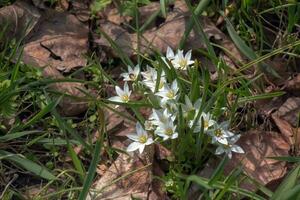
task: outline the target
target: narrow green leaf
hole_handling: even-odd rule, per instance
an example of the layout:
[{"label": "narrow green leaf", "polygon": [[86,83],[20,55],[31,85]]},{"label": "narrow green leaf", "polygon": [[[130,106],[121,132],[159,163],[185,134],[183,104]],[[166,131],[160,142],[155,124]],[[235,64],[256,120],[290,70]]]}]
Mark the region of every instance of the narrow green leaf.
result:
[{"label": "narrow green leaf", "polygon": [[79,198],[79,200],[85,200],[93,181],[97,166],[100,160],[100,152],[102,144],[102,142],[98,140],[96,143],[95,147],[92,161],[89,167],[89,169],[86,177],[85,178],[82,191],[81,192]]},{"label": "narrow green leaf", "polygon": [[63,97],[60,97],[55,101],[50,102],[50,103],[46,106],[39,112],[25,123],[25,124],[20,127],[20,128],[24,129],[30,126],[35,123],[44,116],[48,113],[52,111],[58,104],[62,98]]},{"label": "narrow green leaf", "polygon": [[292,162],[300,162],[300,157],[267,157],[267,158],[281,161]]},{"label": "narrow green leaf", "polygon": [[218,181],[219,178],[223,175],[223,171],[224,167],[228,160],[228,158],[229,157],[225,156],[224,157],[221,162],[220,162],[218,166],[214,171],[208,183],[209,185],[213,185],[216,181]]},{"label": "narrow green leaf", "polygon": [[0,161],[2,158],[10,161],[35,174],[45,179],[49,180],[53,180],[56,178],[48,169],[43,166],[41,166],[38,164],[24,157],[19,156],[21,155],[14,154],[0,149]]},{"label": "narrow green leaf", "polygon": [[26,135],[38,133],[40,133],[43,131],[23,131],[21,132],[11,133],[11,134],[9,133],[5,135],[0,137],[0,141],[2,142],[6,142],[12,140],[22,137]]},{"label": "narrow green leaf", "polygon": [[84,179],[84,178],[86,174],[85,170],[82,163],[71,145],[68,143],[67,145],[69,154],[76,169],[79,172],[80,178],[82,181],[83,183]]},{"label": "narrow green leaf", "polygon": [[244,103],[249,101],[253,101],[263,99],[271,98],[281,96],[285,94],[285,92],[283,91],[278,91],[280,92],[275,92],[263,94],[255,95],[253,96],[243,97],[238,100],[238,103]]},{"label": "narrow green leaf", "polygon": [[284,198],[289,190],[291,190],[296,184],[299,179],[300,165],[298,165],[295,169],[291,171],[288,175],[281,183],[274,193],[270,200],[280,200]]},{"label": "narrow green leaf", "polygon": [[161,12],[164,18],[168,17],[167,16],[167,7],[166,9],[167,0],[160,0],[160,6]]}]

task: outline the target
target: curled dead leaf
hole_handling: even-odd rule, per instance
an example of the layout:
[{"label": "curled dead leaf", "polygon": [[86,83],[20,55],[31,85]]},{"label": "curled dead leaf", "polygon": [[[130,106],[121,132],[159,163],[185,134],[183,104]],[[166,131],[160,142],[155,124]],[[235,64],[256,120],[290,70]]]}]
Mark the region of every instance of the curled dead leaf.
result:
[{"label": "curled dead leaf", "polygon": [[29,4],[25,1],[18,1],[14,3],[14,4],[0,8],[0,27],[2,31],[7,24],[8,26],[4,39],[9,40],[15,38],[20,39],[29,34],[34,28],[38,23],[41,15],[37,9]]},{"label": "curled dead leaf", "polygon": [[[106,200],[110,199],[123,200],[129,200],[133,197],[143,199],[147,199],[148,194],[150,190],[152,178],[152,168],[151,163],[147,162],[145,159],[140,157],[136,154],[132,157],[125,154],[120,154],[113,164],[109,168],[106,172],[95,184],[95,189],[87,199],[97,199]],[[133,173],[129,175],[128,173]]]},{"label": "curled dead leaf", "polygon": [[299,121],[300,105],[300,97],[290,97],[283,103],[276,113],[277,116],[285,120],[291,124],[292,126],[296,127]]},{"label": "curled dead leaf", "polygon": [[[243,134],[238,143],[244,150],[246,154],[234,154],[232,159],[228,163],[225,168],[225,171],[230,171],[238,166],[242,166],[244,172],[249,176],[260,183],[260,184],[265,185],[273,181],[281,178],[285,175],[287,170],[285,162],[272,159],[267,157],[288,156],[289,154],[290,146],[285,140],[282,135],[275,132],[269,132],[259,131],[253,130]],[[252,190],[256,190],[256,185],[251,185]],[[249,188],[249,185],[246,187]]]},{"label": "curled dead leaf", "polygon": [[[174,49],[178,47],[180,41],[185,31],[186,26],[191,18],[190,14],[185,2],[180,0],[174,2],[174,7],[168,14],[164,22],[157,27],[151,26],[141,34],[139,42],[136,35],[119,26],[117,21],[122,19],[111,19],[107,16],[107,20],[103,20],[99,22],[99,26],[103,32],[107,34],[124,53],[131,57],[137,55],[137,48],[143,54],[151,54],[155,50],[164,53],[166,52],[168,46]],[[213,38],[220,44],[226,48],[228,52],[224,52],[230,59],[234,54],[234,61],[238,60],[240,63],[243,59],[239,51],[228,37],[221,31],[207,18],[201,16],[200,20],[203,27],[203,31],[207,34],[209,38]],[[186,41],[185,46],[186,49],[190,49],[205,48],[205,44],[199,34],[193,30],[192,30]],[[118,56],[112,48],[109,42],[103,37],[99,38],[95,38],[94,42],[110,55],[114,57]],[[148,10],[150,14],[146,13],[143,19],[147,19],[147,15],[151,15],[155,10],[159,9],[159,3],[153,2],[150,4],[140,8],[141,11]],[[139,43],[139,49],[138,46],[138,41]]]},{"label": "curled dead leaf", "polygon": [[297,74],[295,77],[290,80],[286,82],[285,86],[285,90],[286,90],[294,94],[295,95],[300,96],[300,74]]}]

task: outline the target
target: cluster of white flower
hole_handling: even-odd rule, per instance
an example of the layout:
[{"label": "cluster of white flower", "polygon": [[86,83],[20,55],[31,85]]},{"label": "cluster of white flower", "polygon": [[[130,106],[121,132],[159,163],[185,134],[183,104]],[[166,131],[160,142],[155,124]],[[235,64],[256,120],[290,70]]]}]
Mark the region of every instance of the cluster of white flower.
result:
[{"label": "cluster of white flower", "polygon": [[[125,82],[123,91],[118,85],[115,88],[117,95],[108,99],[111,101],[125,103],[130,102],[130,96],[132,92],[129,88],[127,81],[139,81],[140,73],[144,79],[141,82],[143,86],[154,94],[157,99],[161,102],[161,109],[153,109],[151,116],[145,121],[144,127],[139,123],[136,124],[136,134],[131,134],[127,137],[134,141],[128,146],[127,150],[128,152],[137,150],[142,153],[146,145],[149,145],[155,142],[168,140],[169,139],[176,139],[179,135],[176,124],[178,122],[179,108],[180,106],[182,109],[182,114],[187,124],[187,128],[192,129],[193,134],[199,133],[202,131],[211,138],[211,143],[218,145],[215,154],[218,155],[226,153],[230,159],[232,156],[232,152],[240,153],[244,153],[242,148],[235,144],[240,136],[229,131],[229,123],[227,122],[218,123],[215,121],[210,113],[205,113],[200,111],[201,105],[201,99],[199,99],[193,103],[186,94],[184,97],[185,101],[182,103],[178,102],[180,95],[178,84],[176,80],[171,83],[167,83],[166,75],[163,70],[159,75],[156,69],[148,66],[145,72],[140,72],[140,66],[137,65],[133,68],[128,65],[128,72],[121,74]],[[188,67],[194,64],[194,62],[191,58],[191,51],[189,51],[184,55],[183,50],[178,50],[176,54],[174,52],[171,48],[168,48],[166,58],[162,58],[167,64],[171,63],[176,70],[187,70]]]}]

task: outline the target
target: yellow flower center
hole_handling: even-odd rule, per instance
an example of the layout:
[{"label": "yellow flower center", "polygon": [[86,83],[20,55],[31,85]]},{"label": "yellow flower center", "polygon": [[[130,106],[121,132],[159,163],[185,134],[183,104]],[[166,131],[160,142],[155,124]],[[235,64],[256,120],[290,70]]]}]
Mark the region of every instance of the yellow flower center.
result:
[{"label": "yellow flower center", "polygon": [[221,129],[217,129],[213,132],[215,132],[216,137],[221,137],[222,136],[222,132]]},{"label": "yellow flower center", "polygon": [[179,62],[178,62],[181,69],[185,69],[185,68],[187,64],[187,60],[183,58],[184,59],[179,60]]},{"label": "yellow flower center", "polygon": [[227,149],[231,148],[233,146],[230,144],[224,144],[224,148]]},{"label": "yellow flower center", "polygon": [[129,100],[129,96],[125,94],[126,95],[124,95],[121,97],[124,102],[128,102]]},{"label": "yellow flower center", "polygon": [[146,135],[143,135],[139,137],[139,142],[142,143],[146,143],[148,138],[147,137]]},{"label": "yellow flower center", "polygon": [[167,94],[166,95],[167,97],[171,99],[174,98],[175,95],[173,90],[169,90]]},{"label": "yellow flower center", "polygon": [[159,89],[162,89],[164,85],[164,82],[161,80],[159,84]]},{"label": "yellow flower center", "polygon": [[134,73],[130,73],[129,76],[130,79],[134,81],[136,79],[136,75]]},{"label": "yellow flower center", "polygon": [[165,131],[165,134],[169,136],[171,136],[173,134],[173,130],[171,128],[167,128]]},{"label": "yellow flower center", "polygon": [[204,120],[204,127],[206,130],[209,126],[209,124],[208,120]]}]

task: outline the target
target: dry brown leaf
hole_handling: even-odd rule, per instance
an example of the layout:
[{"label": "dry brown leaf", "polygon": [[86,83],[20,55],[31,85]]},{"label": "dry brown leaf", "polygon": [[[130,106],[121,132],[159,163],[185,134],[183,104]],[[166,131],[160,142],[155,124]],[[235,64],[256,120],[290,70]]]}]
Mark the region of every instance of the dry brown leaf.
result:
[{"label": "dry brown leaf", "polygon": [[[167,47],[169,46],[174,49],[178,47],[180,40],[184,33],[188,22],[191,18],[187,7],[184,1],[180,0],[174,1],[174,7],[172,11],[168,12],[168,15],[164,22],[156,28],[152,26],[141,35],[139,47],[140,53],[152,53],[152,50],[157,50],[163,53],[166,52]],[[137,35],[129,33],[127,30],[117,25],[120,20],[123,20],[119,18],[108,19],[110,20],[102,20],[99,24],[101,30],[111,37],[111,38],[124,53],[131,57],[137,54],[138,44],[137,39]],[[203,26],[203,30],[210,38],[212,37],[220,44],[229,50],[234,56],[234,60],[242,61],[242,57],[241,55],[235,46],[222,31],[219,30],[208,18],[202,17],[200,20]],[[205,45],[199,34],[193,30],[192,30],[185,44],[186,49],[190,49],[205,48]],[[109,42],[103,37],[99,39],[95,39],[94,42],[101,47],[109,54],[115,57],[118,56],[112,48]],[[149,10],[149,14],[154,12],[154,11],[159,5],[156,1],[139,9]],[[229,53],[227,56],[232,57]],[[143,19],[147,19],[146,15]]]},{"label": "dry brown leaf", "polygon": [[281,106],[276,113],[277,116],[285,120],[291,124],[292,126],[296,127],[298,123],[299,119],[300,105],[300,97],[290,97],[292,98],[288,98]]},{"label": "dry brown leaf", "polygon": [[[68,97],[64,97],[60,103],[59,102],[59,106],[63,109],[60,109],[61,113],[67,116],[71,116],[79,114],[83,112],[87,109],[87,102],[82,100],[75,100],[74,98]],[[85,89],[83,85],[84,84],[73,82],[63,82],[59,83],[56,83],[50,84],[54,91],[55,90],[62,93],[65,93],[72,96],[79,97],[84,97],[84,94],[78,89]],[[52,67],[45,67],[43,73],[44,77],[46,77],[58,79],[63,79],[64,77],[57,70]]]},{"label": "dry brown leaf", "polygon": [[0,27],[2,31],[6,25],[9,25],[8,30],[6,30],[6,33],[4,38],[8,40],[14,38],[20,39],[23,37],[28,35],[38,23],[39,22],[40,14],[38,10],[34,7],[29,4],[25,1],[18,1],[10,6],[6,6],[2,8],[0,8]]},{"label": "dry brown leaf", "polygon": [[[143,199],[147,199],[151,187],[152,175],[152,167],[147,165],[150,163],[146,161],[145,156],[142,159],[137,153],[132,157],[125,154],[120,154],[113,164],[110,167],[103,176],[99,179],[95,185],[95,190],[100,192],[91,192],[91,196],[87,199],[107,200],[111,199],[118,200],[129,200],[133,197]],[[130,172],[133,172],[133,170],[138,170],[129,176],[120,178]],[[113,181],[117,180],[118,179],[120,180],[114,183]],[[151,148],[150,146],[147,147]],[[144,150],[148,151],[147,149]]]},{"label": "dry brown leaf", "polygon": [[[287,170],[284,162],[271,159],[266,157],[287,156],[289,155],[290,146],[284,139],[281,135],[275,132],[269,132],[259,131],[254,130],[243,134],[238,143],[242,147],[246,153],[244,154],[234,154],[232,158],[227,165],[225,171],[230,171],[238,166],[242,166],[243,170],[246,174],[262,184],[265,185],[284,176]],[[256,189],[254,185],[251,186],[254,191]],[[246,187],[249,188],[249,186]]]},{"label": "dry brown leaf", "polygon": [[79,21],[83,22],[87,22],[90,18],[90,9],[89,4],[90,6],[90,1],[88,0],[72,0],[70,3],[72,4],[70,12],[74,14],[77,18]]},{"label": "dry brown leaf", "polygon": [[258,100],[254,102],[254,105],[262,115],[268,116],[272,113],[274,112],[286,101],[287,97],[285,96],[279,96],[281,97],[277,97],[270,99],[266,99]]},{"label": "dry brown leaf", "polygon": [[[26,16],[36,16],[35,27],[30,28],[35,30],[31,32],[30,37],[28,35],[24,45],[24,50],[22,54],[22,61],[27,64],[37,67],[41,67],[44,68],[43,76],[50,78],[62,79],[63,77],[58,70],[63,70],[67,72],[76,67],[85,66],[87,61],[84,56],[88,49],[87,43],[88,39],[88,30],[86,26],[82,24],[72,15],[51,10],[47,10],[43,12],[41,18],[38,11],[34,7],[32,8],[24,2],[21,4],[23,9],[20,16],[24,17],[23,21],[16,22],[16,26],[20,25],[20,30],[24,25],[27,20]],[[69,116],[79,114],[87,109],[87,104],[86,102],[69,97],[64,97],[60,103],[62,113]],[[82,83],[64,82],[60,83],[51,84],[52,89],[62,93],[77,97],[82,97],[85,95],[79,91],[81,89],[85,89]],[[14,4],[19,10],[18,6],[20,7],[19,2]],[[40,18],[38,26],[37,24],[37,19]],[[17,26],[15,30],[19,30]],[[16,15],[17,19],[20,17]],[[10,8],[13,10],[16,8]],[[28,11],[31,14],[27,14]],[[19,24],[23,22],[24,24]]]},{"label": "dry brown leaf", "polygon": [[282,134],[283,138],[284,136],[285,141],[287,141],[290,145],[294,145],[293,137],[294,133],[293,127],[287,122],[288,121],[283,120],[274,114],[271,114],[272,118]]},{"label": "dry brown leaf", "polygon": [[285,86],[285,90],[286,90],[293,93],[295,95],[300,96],[300,74],[297,74],[295,77],[288,81],[287,82]]},{"label": "dry brown leaf", "polygon": [[44,19],[38,28],[35,33],[27,42],[24,47],[23,58],[25,60],[33,60],[41,67],[48,65],[52,66],[59,70],[67,72],[71,70],[72,68],[85,66],[87,61],[83,54],[86,54],[88,49],[88,31],[87,27],[78,21],[75,16],[69,14],[57,12],[52,10],[44,11]]}]

